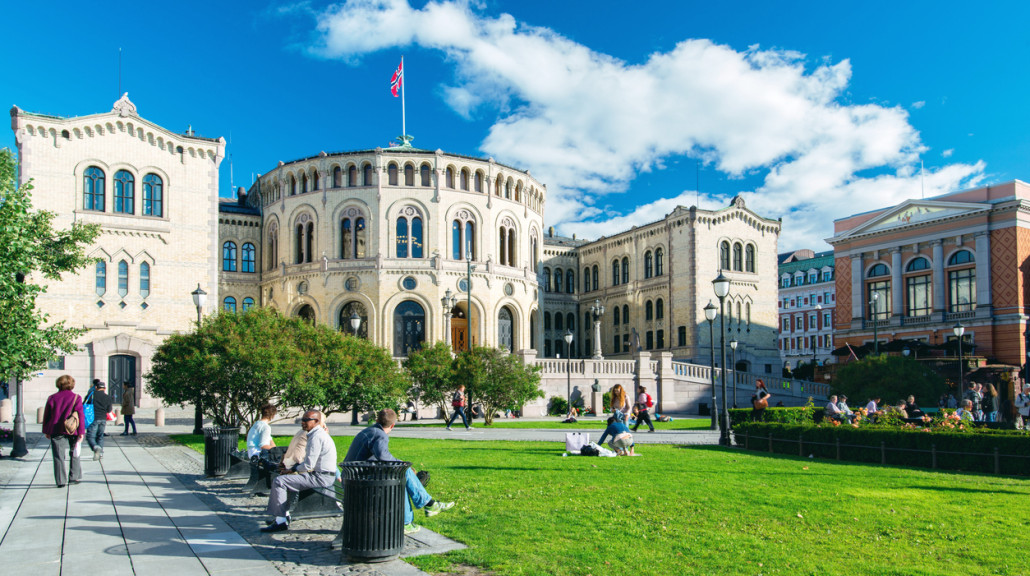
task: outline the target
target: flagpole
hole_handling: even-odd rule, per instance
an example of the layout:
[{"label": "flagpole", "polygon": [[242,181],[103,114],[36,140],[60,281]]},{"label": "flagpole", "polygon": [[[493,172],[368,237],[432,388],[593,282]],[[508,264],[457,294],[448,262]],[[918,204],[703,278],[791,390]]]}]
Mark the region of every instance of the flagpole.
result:
[{"label": "flagpole", "polygon": [[403,55],[401,57],[401,76],[400,80],[401,86],[402,112],[402,134],[405,139],[407,135],[406,128],[406,121],[405,98],[405,72],[403,64],[404,60]]}]

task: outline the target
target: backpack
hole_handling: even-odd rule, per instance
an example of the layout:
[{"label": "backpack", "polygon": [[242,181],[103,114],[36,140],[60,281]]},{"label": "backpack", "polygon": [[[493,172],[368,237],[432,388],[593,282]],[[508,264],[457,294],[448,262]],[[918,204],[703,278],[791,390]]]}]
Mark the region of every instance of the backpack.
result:
[{"label": "backpack", "polygon": [[598,456],[600,451],[591,444],[587,444],[580,449],[580,455],[585,456]]},{"label": "backpack", "polygon": [[653,407],[653,400],[650,394],[645,394],[646,398],[646,406],[649,408]]}]

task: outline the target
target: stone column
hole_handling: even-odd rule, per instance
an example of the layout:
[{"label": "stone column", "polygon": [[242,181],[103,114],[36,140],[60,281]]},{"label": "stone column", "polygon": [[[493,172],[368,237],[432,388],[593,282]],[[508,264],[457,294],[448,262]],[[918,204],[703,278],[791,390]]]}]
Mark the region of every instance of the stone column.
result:
[{"label": "stone column", "polygon": [[[864,274],[863,263],[863,254],[859,253],[852,255],[851,260],[852,275],[851,280],[852,312],[852,318],[860,320],[864,318],[864,312],[866,303],[863,288],[863,278]],[[852,326],[852,329],[861,328],[862,324],[860,323],[856,326]]]},{"label": "stone column", "polygon": [[932,252],[932,258],[933,308],[934,314],[942,314],[935,320],[943,321],[943,313],[946,309],[945,294],[945,284],[943,248],[943,244],[941,240],[935,240],[931,242]]},{"label": "stone column", "polygon": [[446,310],[444,314],[444,329],[445,341],[448,347],[453,347],[452,344],[451,323],[452,313],[450,310]]},{"label": "stone column", "polygon": [[899,318],[903,316],[904,312],[902,266],[901,249],[896,247],[890,250],[891,256],[891,296],[892,300],[890,312],[893,318]]},{"label": "stone column", "polygon": [[977,285],[976,298],[977,309],[983,308],[988,309],[992,306],[991,289],[991,268],[990,245],[990,235],[986,232],[981,232],[976,234],[975,238],[976,278]]},{"label": "stone column", "polygon": [[600,320],[594,320],[594,332],[593,336],[594,342],[594,349],[592,358],[597,359],[603,359],[601,343],[601,324]]}]

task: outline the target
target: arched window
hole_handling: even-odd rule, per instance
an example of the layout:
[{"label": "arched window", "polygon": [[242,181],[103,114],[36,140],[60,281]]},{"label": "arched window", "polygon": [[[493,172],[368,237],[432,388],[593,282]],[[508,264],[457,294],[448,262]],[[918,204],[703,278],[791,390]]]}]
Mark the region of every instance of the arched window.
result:
[{"label": "arched window", "polygon": [[473,260],[476,258],[475,225],[472,221],[467,221],[465,224],[465,230],[464,245],[466,249],[466,258]]},{"label": "arched window", "polygon": [[649,322],[653,320],[653,312],[654,314],[653,306],[653,302],[649,300],[645,303],[645,321]]},{"label": "arched window", "polygon": [[470,221],[463,222],[459,219],[455,219],[452,223],[452,259],[457,260],[474,259],[474,223]]},{"label": "arched window", "polygon": [[[356,165],[352,165],[348,167],[348,176],[347,183],[348,187],[358,187],[358,174]],[[339,168],[336,169],[339,170]]]},{"label": "arched window", "polygon": [[508,229],[508,256],[507,261],[509,266],[516,266],[516,260],[515,249],[516,245],[515,230],[513,226]]},{"label": "arched window", "polygon": [[242,306],[241,311],[245,312],[252,308],[254,304],[254,299],[250,297],[245,297],[242,302]]},{"label": "arched window", "polygon": [[140,265],[140,294],[143,299],[148,298],[150,291],[150,265],[146,262],[142,262]]},{"label": "arched window", "polygon": [[163,183],[160,177],[152,173],[146,175],[143,179],[143,215],[148,216],[163,217]]},{"label": "arched window", "polygon": [[311,305],[307,304],[303,304],[298,310],[295,315],[297,317],[302,319],[308,323],[313,324],[315,323],[316,315],[314,310]]},{"label": "arched window", "polygon": [[585,266],[583,277],[583,292],[591,292],[590,275],[590,268]]},{"label": "arched window", "polygon": [[297,181],[295,177],[291,174],[289,183],[290,191],[290,195],[293,196],[297,194]]},{"label": "arched window", "polygon": [[884,263],[878,263],[869,270],[866,277],[874,280],[867,281],[866,286],[867,319],[875,321],[888,318],[891,307],[891,293],[890,270]]},{"label": "arched window", "polygon": [[930,269],[930,265],[928,260],[924,257],[917,257],[909,262],[906,268],[906,273],[916,272]]},{"label": "arched window", "polygon": [[615,306],[613,313],[613,326],[617,326],[621,324],[621,310],[619,306]]},{"label": "arched window", "polygon": [[720,269],[725,270],[730,270],[730,245],[728,241],[724,241],[720,243]]},{"label": "arched window", "polygon": [[223,307],[226,312],[235,313],[236,311],[236,305],[237,303],[235,298],[230,296],[225,298],[223,302]]},{"label": "arched window", "polygon": [[508,307],[506,306],[500,309],[498,315],[498,348],[509,352],[513,352],[514,341],[513,334],[513,328],[514,324],[512,314]]},{"label": "arched window", "polygon": [[411,163],[404,165],[404,176],[405,186],[414,186],[414,167]]},{"label": "arched window", "polygon": [[128,266],[127,261],[123,260],[118,263],[118,292],[119,296],[124,297],[128,294],[128,284],[129,280],[128,275]]},{"label": "arched window", "polygon": [[319,190],[321,187],[321,181],[320,174],[317,169],[312,172],[313,190]]},{"label": "arched window", "polygon": [[340,240],[341,252],[340,257],[343,259],[364,258],[366,241],[365,220],[355,209],[349,209],[346,216],[343,217],[340,224]]},{"label": "arched window", "polygon": [[394,163],[390,163],[388,166],[388,184],[392,186],[398,186],[398,166]]},{"label": "arched window", "polygon": [[618,285],[621,277],[620,270],[620,262],[617,258],[612,263],[612,285],[614,286]]},{"label": "arched window", "polygon": [[563,277],[563,270],[559,268],[554,270],[554,293],[562,293]]},{"label": "arched window", "polygon": [[512,199],[513,183],[512,179],[510,177],[506,182],[505,186],[505,190],[504,197],[509,200]]},{"label": "arched window", "polygon": [[314,225],[309,215],[303,214],[298,220],[295,229],[294,243],[295,249],[294,260],[295,264],[311,262],[313,257],[314,247]]},{"label": "arched window", "polygon": [[348,218],[344,218],[341,222],[341,259],[349,259],[353,257],[354,248],[353,229],[352,219]]},{"label": "arched window", "polygon": [[114,198],[114,212],[119,213],[134,214],[134,177],[128,171],[122,170],[115,173],[114,181],[115,183]]},{"label": "arched window", "polygon": [[755,248],[752,244],[748,244],[745,249],[745,271],[751,273],[755,273]]},{"label": "arched window", "polygon": [[84,210],[105,211],[105,172],[96,166],[91,166],[84,171],[83,188],[84,193],[83,202]]},{"label": "arched window", "polygon": [[397,219],[396,232],[396,257],[401,258],[423,258],[424,245],[423,242],[423,222],[420,216],[413,216],[409,222],[408,218],[402,216]]},{"label": "arched window", "polygon": [[549,312],[544,312],[544,330],[551,330],[551,313]]},{"label": "arched window", "polygon": [[629,309],[628,304],[624,304],[622,308],[623,316],[623,324],[628,324],[629,322]]},{"label": "arched window", "polygon": [[591,284],[594,290],[598,290],[600,288],[599,281],[599,268],[596,264],[592,267],[591,276]]},{"label": "arched window", "polygon": [[733,248],[733,271],[743,271],[743,246],[739,243],[734,243]]},{"label": "arched window", "polygon": [[948,310],[952,313],[974,311],[977,303],[976,296],[976,274],[975,259],[973,253],[967,250],[959,250],[950,256],[947,263],[948,281]]},{"label": "arched window", "polygon": [[454,171],[452,167],[447,167],[445,171],[445,184],[447,188],[452,189],[454,188]]},{"label": "arched window", "polygon": [[463,251],[462,234],[462,226],[460,220],[454,220],[452,223],[452,259],[461,261],[464,250]]},{"label": "arched window", "polygon": [[544,277],[544,282],[543,284],[544,292],[550,292],[551,288],[551,271],[549,267],[545,267],[543,271]]},{"label": "arched window", "polygon": [[629,260],[627,256],[622,259],[622,283],[625,284],[629,282]]},{"label": "arched window", "polygon": [[[368,335],[368,315],[364,305],[359,302],[352,301],[345,304],[340,310],[338,321],[338,329],[342,332],[367,339]],[[355,313],[361,321],[356,334],[355,334],[350,320]]]},{"label": "arched window", "polygon": [[650,250],[645,253],[645,279],[650,279],[653,275],[653,254]]},{"label": "arched window", "polygon": [[483,176],[481,172],[476,172],[474,179],[474,191],[481,193],[483,192]]},{"label": "arched window", "polygon": [[905,268],[905,313],[907,317],[926,317],[932,312],[932,280],[929,261],[924,257],[917,257],[910,261]]},{"label": "arched window", "polygon": [[235,272],[237,269],[237,245],[231,241],[226,241],[223,245],[223,271],[230,271]]},{"label": "arched window", "polygon": [[300,190],[301,194],[309,192],[309,184],[308,177],[306,173],[302,173],[300,182],[301,186]]},{"label": "arched window", "polygon": [[568,269],[566,273],[566,293],[571,294],[575,294],[575,285],[574,270]]},{"label": "arched window", "polygon": [[106,292],[106,261],[101,260],[96,263],[95,272],[95,288],[98,296],[103,296]]},{"label": "arched window", "polygon": [[423,164],[420,169],[420,183],[422,187],[428,187],[432,186],[431,175],[431,171],[429,165]]},{"label": "arched window", "polygon": [[[367,163],[363,165],[363,177],[362,181],[364,186],[373,186],[373,172],[371,164]],[[394,185],[396,182],[396,174],[394,176]],[[393,170],[396,172],[396,166]]]},{"label": "arched window", "polygon": [[660,298],[655,301],[655,320],[662,320],[664,317],[664,304],[663,299]]},{"label": "arched window", "polygon": [[407,258],[409,251],[408,222],[405,217],[398,217],[396,225],[396,258]]},{"label": "arched window", "polygon": [[255,273],[256,249],[254,244],[248,242],[243,244],[241,256],[242,256],[242,272],[249,273]]},{"label": "arched window", "polygon": [[274,223],[269,228],[268,239],[266,253],[268,257],[266,270],[270,271],[275,269],[278,264],[278,255],[277,251],[278,245],[278,230]]},{"label": "arched window", "polygon": [[422,219],[418,217],[413,217],[411,223],[411,253],[413,258],[423,258],[423,223]]},{"label": "arched window", "polygon": [[[342,187],[343,183],[342,167],[335,166],[333,170],[333,187],[338,188]],[[356,169],[353,165],[348,168],[348,185],[353,187],[356,183]]]},{"label": "arched window", "polygon": [[655,276],[662,276],[664,273],[664,252],[662,248],[657,248],[655,252]]},{"label": "arched window", "polygon": [[496,180],[494,190],[495,196],[501,196],[502,192],[503,184],[503,176],[499,174]]},{"label": "arched window", "polygon": [[867,278],[871,278],[885,276],[890,276],[890,269],[886,265],[882,263],[878,263],[871,268],[867,274]]},{"label": "arched window", "polygon": [[405,357],[409,354],[420,349],[425,339],[425,312],[422,306],[416,302],[409,300],[399,304],[394,313],[394,355],[398,357]]},{"label": "arched window", "polygon": [[560,313],[554,313],[554,329],[559,332],[564,330],[564,316]]},{"label": "arched window", "polygon": [[354,219],[355,241],[355,245],[354,258],[367,258],[367,238],[366,221],[364,217],[360,216]]},{"label": "arched window", "polygon": [[462,169],[460,175],[460,189],[465,191],[469,191],[469,173],[467,169]]},{"label": "arched window", "polygon": [[505,218],[502,222],[499,231],[499,253],[501,265],[512,266],[516,266],[516,255],[515,251],[516,245],[516,240],[514,224],[509,218]]},{"label": "arched window", "polygon": [[531,237],[531,249],[533,268],[535,270],[537,269],[539,264],[538,249],[538,242],[535,231]]}]

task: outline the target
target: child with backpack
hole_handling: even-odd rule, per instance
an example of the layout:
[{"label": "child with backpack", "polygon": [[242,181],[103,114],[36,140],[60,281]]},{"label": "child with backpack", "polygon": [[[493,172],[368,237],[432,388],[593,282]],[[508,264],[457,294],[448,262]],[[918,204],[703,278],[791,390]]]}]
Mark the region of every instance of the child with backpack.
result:
[{"label": "child with backpack", "polygon": [[648,411],[653,405],[652,397],[646,393],[646,387],[640,386],[635,408],[636,412],[636,424],[632,430],[636,432],[641,423],[646,423],[651,433],[656,432],[653,425]]}]

